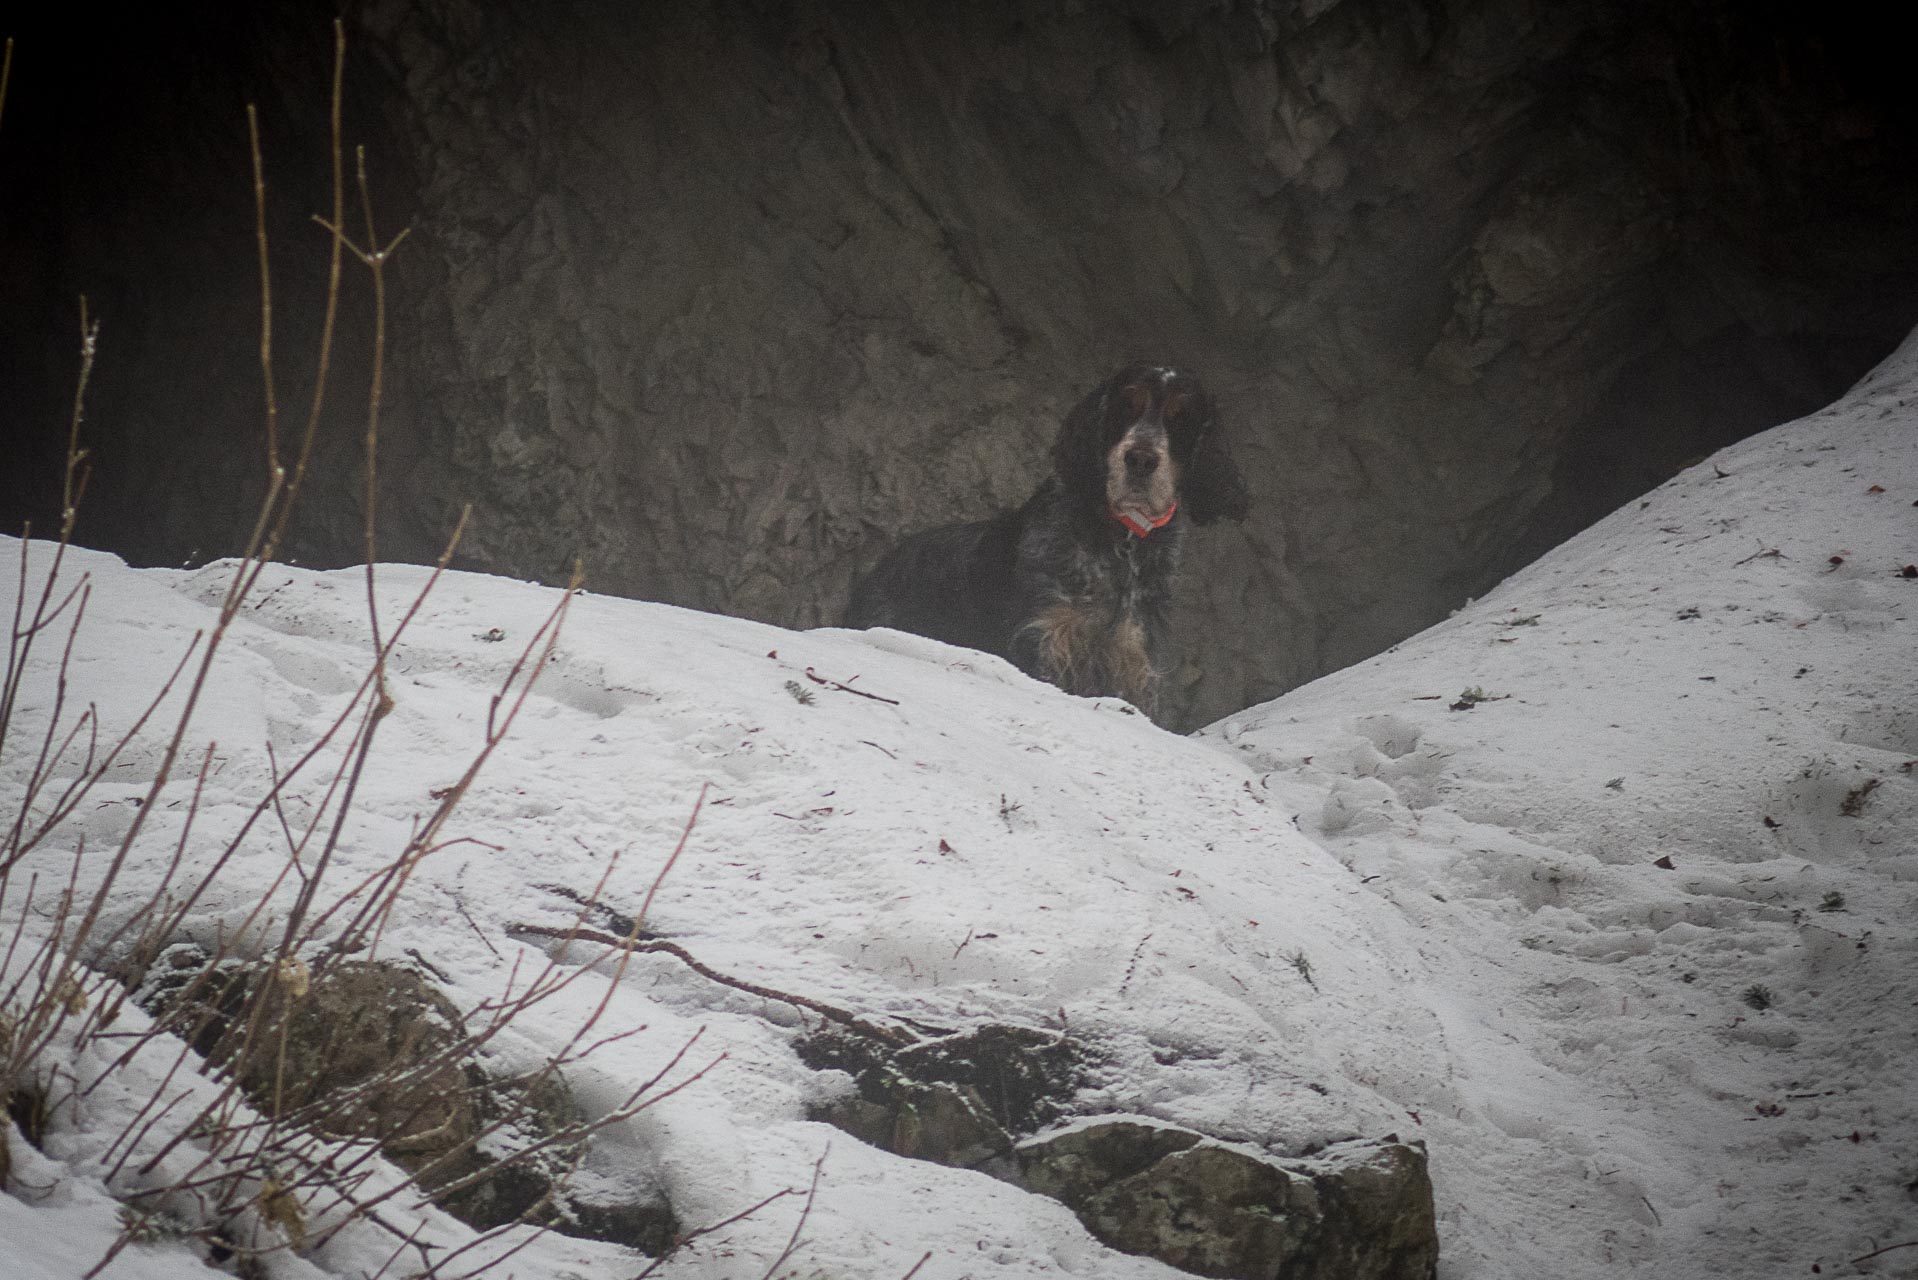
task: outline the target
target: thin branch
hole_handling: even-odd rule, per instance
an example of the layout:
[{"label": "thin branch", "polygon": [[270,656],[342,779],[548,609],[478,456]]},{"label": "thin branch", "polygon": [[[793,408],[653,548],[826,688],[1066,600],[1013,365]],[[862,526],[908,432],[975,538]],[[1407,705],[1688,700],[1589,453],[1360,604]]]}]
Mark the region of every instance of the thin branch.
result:
[{"label": "thin branch", "polygon": [[676,864],[687,845],[711,787],[710,781],[702,784],[699,794],[673,851],[650,885],[629,932],[637,939],[644,931],[644,925],[657,892]]},{"label": "thin branch", "polygon": [[1850,1260],[1850,1265],[1856,1266],[1865,1261],[1900,1249],[1918,1247],[1918,1240],[1912,1240],[1883,1247]]},{"label": "thin branch", "polygon": [[10,71],[14,45],[13,37],[8,37],[5,44],[4,60],[0,60],[0,119],[4,114],[4,109],[10,77]]},{"label": "thin branch", "polygon": [[250,103],[246,107],[251,155],[261,289],[260,359],[262,370],[265,401],[265,426],[269,482],[284,478],[284,470],[279,457],[278,414],[272,351],[272,302],[268,236],[265,213],[265,185],[256,106]]},{"label": "thin branch", "polygon": [[884,697],[855,688],[848,683],[837,681],[818,675],[812,667],[808,666],[805,671],[806,676],[815,683],[839,691],[851,693],[865,698],[895,706],[900,705],[899,700]]},{"label": "thin branch", "polygon": [[[275,504],[268,505],[276,514],[259,556],[262,563],[274,559],[285,538],[309,464],[326,395],[337,319],[343,262],[341,242],[335,237],[329,260],[325,308],[318,344],[314,387],[298,455]],[[343,19],[334,19],[334,55],[330,99],[332,222],[340,225],[345,205],[342,149],[343,77],[345,42]]]},{"label": "thin branch", "polygon": [[801,1234],[814,1205],[824,1163],[831,1150],[829,1143],[814,1165],[811,1180],[801,1212],[786,1246],[766,1270],[761,1280],[772,1280],[776,1272],[797,1250],[801,1242]]},{"label": "thin branch", "polygon": [[646,1280],[683,1248],[698,1238],[714,1233],[752,1216],[776,1201],[787,1196],[800,1194],[797,1188],[787,1187],[775,1192],[750,1207],[716,1223],[676,1237],[671,1247],[637,1275],[632,1280]]},{"label": "thin branch", "polygon": [[678,944],[661,939],[620,938],[598,931],[575,927],[570,929],[527,924],[508,925],[509,934],[554,938],[565,942],[586,941],[634,953],[660,953],[673,956],[710,981],[767,999],[810,1010],[830,1020],[891,1044],[904,1045],[914,1043],[915,1037],[899,1028],[884,1026],[840,1008],[809,997],[784,992],[721,973],[707,966]]}]

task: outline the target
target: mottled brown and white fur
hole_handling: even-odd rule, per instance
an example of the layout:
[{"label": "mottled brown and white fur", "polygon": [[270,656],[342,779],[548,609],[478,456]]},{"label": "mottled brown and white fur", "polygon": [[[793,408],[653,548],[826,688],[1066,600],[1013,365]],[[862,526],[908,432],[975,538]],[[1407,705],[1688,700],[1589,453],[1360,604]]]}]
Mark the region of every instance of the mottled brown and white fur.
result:
[{"label": "mottled brown and white fur", "polygon": [[999,654],[1028,672],[1079,695],[1119,695],[1151,713],[1169,656],[1169,609],[1187,527],[1223,518],[1244,519],[1250,501],[1210,399],[1194,374],[1175,368],[1134,363],[1122,369],[1081,400],[1064,421],[1052,450],[1053,471],[1024,506],[986,520],[932,529],[904,539],[855,585],[845,622],[852,627],[888,626]]}]

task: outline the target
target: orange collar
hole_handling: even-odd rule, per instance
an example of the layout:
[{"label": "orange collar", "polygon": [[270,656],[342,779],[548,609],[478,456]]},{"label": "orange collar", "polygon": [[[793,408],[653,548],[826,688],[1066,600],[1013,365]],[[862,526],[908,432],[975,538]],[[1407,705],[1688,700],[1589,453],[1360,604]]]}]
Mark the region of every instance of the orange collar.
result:
[{"label": "orange collar", "polygon": [[1178,511],[1178,505],[1175,500],[1162,516],[1147,523],[1141,523],[1129,515],[1115,510],[1109,510],[1112,517],[1124,526],[1134,535],[1142,539],[1171,521]]}]

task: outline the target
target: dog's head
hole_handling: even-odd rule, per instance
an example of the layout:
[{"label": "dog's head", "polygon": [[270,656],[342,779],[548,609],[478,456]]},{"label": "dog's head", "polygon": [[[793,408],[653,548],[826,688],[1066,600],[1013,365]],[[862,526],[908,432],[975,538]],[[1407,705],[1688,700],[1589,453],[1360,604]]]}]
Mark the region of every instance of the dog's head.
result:
[{"label": "dog's head", "polygon": [[1212,400],[1195,375],[1177,368],[1136,364],[1127,366],[1090,393],[1068,414],[1053,448],[1054,467],[1067,490],[1144,537],[1183,510],[1195,524],[1205,525],[1221,518],[1244,519],[1250,498],[1229,449]]}]

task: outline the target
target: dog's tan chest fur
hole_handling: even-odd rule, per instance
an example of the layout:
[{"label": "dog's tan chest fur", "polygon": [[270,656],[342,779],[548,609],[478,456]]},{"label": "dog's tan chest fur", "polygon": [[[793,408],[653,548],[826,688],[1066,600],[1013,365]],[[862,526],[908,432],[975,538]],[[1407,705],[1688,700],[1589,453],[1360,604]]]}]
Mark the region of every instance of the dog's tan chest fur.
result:
[{"label": "dog's tan chest fur", "polygon": [[1143,709],[1150,711],[1157,677],[1148,652],[1146,629],[1136,617],[1127,615],[1113,622],[1109,609],[1098,609],[1091,600],[1062,600],[1044,608],[1026,624],[1038,637],[1042,676],[1071,693],[1090,696],[1114,691]]}]

